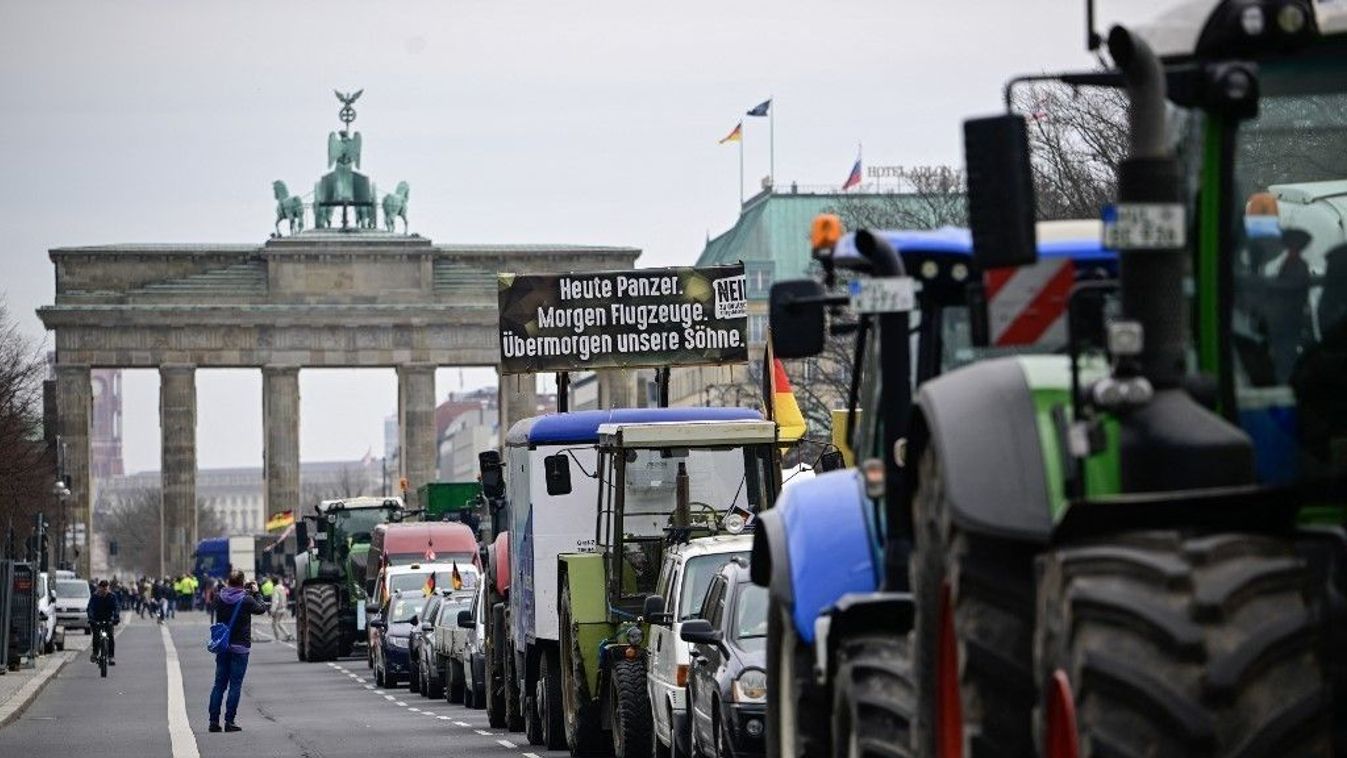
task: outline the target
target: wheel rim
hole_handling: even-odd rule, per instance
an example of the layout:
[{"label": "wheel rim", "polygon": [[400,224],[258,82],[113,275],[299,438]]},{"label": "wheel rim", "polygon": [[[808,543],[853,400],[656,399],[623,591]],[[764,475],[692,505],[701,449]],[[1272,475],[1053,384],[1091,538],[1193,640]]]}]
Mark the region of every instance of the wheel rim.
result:
[{"label": "wheel rim", "polygon": [[957,642],[949,586],[946,581],[941,592],[936,666],[937,680],[936,704],[937,754],[943,758],[961,758],[963,730],[959,683]]},{"label": "wheel rim", "polygon": [[1079,758],[1079,747],[1075,706],[1072,690],[1067,674],[1058,668],[1053,674],[1049,687],[1046,731],[1047,735],[1046,753],[1048,758]]}]

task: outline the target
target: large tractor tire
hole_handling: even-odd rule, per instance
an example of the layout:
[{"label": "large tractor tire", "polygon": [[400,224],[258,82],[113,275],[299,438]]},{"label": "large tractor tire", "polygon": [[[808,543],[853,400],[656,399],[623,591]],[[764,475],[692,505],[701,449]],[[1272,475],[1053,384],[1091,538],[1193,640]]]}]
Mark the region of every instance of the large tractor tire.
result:
[{"label": "large tractor tire", "polygon": [[598,705],[590,695],[585,673],[583,655],[571,621],[571,603],[569,587],[563,587],[558,607],[560,638],[560,667],[562,675],[562,699],[564,704],[566,744],[572,756],[590,756],[603,754],[605,748],[604,737]]},{"label": "large tractor tire", "polygon": [[829,719],[822,717],[813,719],[805,714],[828,714],[831,703],[827,702],[824,690],[812,682],[813,650],[798,638],[789,610],[773,598],[769,601],[768,620],[767,663],[768,697],[766,739],[767,755],[785,758],[812,758],[830,755]]},{"label": "large tractor tire", "polygon": [[1104,542],[1061,548],[1042,557],[1039,587],[1039,627],[1035,636],[1035,671],[1041,694],[1038,719],[1043,750],[1048,756],[1109,754],[1211,756],[1331,755],[1332,706],[1309,573],[1288,539],[1233,533],[1187,538],[1173,531],[1124,534]]},{"label": "large tractor tire", "polygon": [[[303,602],[297,602],[295,622],[296,627],[295,640],[295,648],[299,662],[308,662],[307,648],[305,644],[303,606]],[[370,666],[372,667],[372,658]]]},{"label": "large tractor tire", "polygon": [[833,685],[834,695],[832,731],[833,747],[831,755],[852,758],[904,758],[917,755],[913,750],[911,730],[916,708],[916,692],[907,637],[872,633],[841,639],[837,644],[837,673]]},{"label": "large tractor tire", "polygon": [[489,725],[493,728],[504,728],[506,723],[506,708],[504,686],[505,671],[502,662],[504,647],[505,610],[502,603],[492,606],[492,617],[491,624],[487,631],[488,636],[486,662],[486,707]]},{"label": "large tractor tire", "polygon": [[531,692],[524,686],[523,705],[525,728],[525,736],[531,745],[541,745],[544,741],[540,699],[537,694],[541,677],[539,677]]},{"label": "large tractor tire", "polygon": [[646,682],[646,669],[643,661],[620,659],[611,664],[611,686],[609,698],[612,745],[615,758],[646,758],[651,755],[653,738],[653,719]]},{"label": "large tractor tire", "polygon": [[559,657],[557,651],[552,649],[544,649],[540,665],[540,672],[536,695],[542,730],[543,744],[548,750],[561,750],[567,747],[565,727],[565,713],[562,692],[562,681]]},{"label": "large tractor tire", "polygon": [[301,632],[308,661],[315,662],[331,661],[337,659],[339,653],[341,632],[339,626],[339,591],[336,585],[323,583],[305,585],[302,590],[302,601],[305,607],[303,614],[304,622]]},{"label": "large tractor tire", "polygon": [[1032,710],[1036,695],[1031,663],[1034,620],[1033,562],[1035,546],[965,533],[954,524],[944,498],[940,463],[930,446],[922,454],[914,503],[915,547],[910,561],[915,613],[911,644],[917,708],[912,730],[914,754],[939,758],[1021,757],[1033,755]]},{"label": "large tractor tire", "polygon": [[505,673],[506,729],[513,732],[521,732],[525,730],[525,705],[517,668],[518,654],[514,651],[507,635],[506,644],[503,656],[505,660]]}]

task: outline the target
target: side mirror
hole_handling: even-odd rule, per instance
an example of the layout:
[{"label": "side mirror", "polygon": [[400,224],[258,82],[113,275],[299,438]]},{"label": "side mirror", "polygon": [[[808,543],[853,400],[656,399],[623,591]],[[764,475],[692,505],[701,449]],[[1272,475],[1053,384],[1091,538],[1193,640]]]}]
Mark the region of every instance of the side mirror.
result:
[{"label": "side mirror", "polygon": [[776,357],[787,359],[812,357],[822,353],[826,334],[825,312],[823,299],[826,294],[824,286],[820,282],[810,279],[777,281],[770,289],[769,321],[772,329],[772,344]]},{"label": "side mirror", "polygon": [[644,599],[642,617],[649,622],[656,618],[664,615],[666,606],[664,598],[659,595],[655,594],[648,596]]},{"label": "side mirror", "polygon": [[558,453],[544,458],[544,470],[547,495],[552,496],[565,495],[572,493],[572,487],[568,456],[564,453]]},{"label": "side mirror", "polygon": [[500,453],[495,450],[486,450],[478,454],[482,491],[487,498],[496,499],[505,497],[505,485],[503,475],[503,465]]},{"label": "side mirror", "polygon": [[680,630],[680,638],[685,642],[697,644],[718,645],[722,639],[721,631],[713,627],[710,622],[704,619],[691,619],[684,622]]},{"label": "side mirror", "polygon": [[432,632],[434,628],[433,624],[427,623],[423,623],[420,627],[421,631],[426,632]]},{"label": "side mirror", "polygon": [[470,610],[462,610],[458,613],[457,620],[457,624],[458,628],[471,629],[475,627],[474,619]]},{"label": "side mirror", "polygon": [[419,625],[419,620],[417,616],[413,616],[408,622],[411,626],[415,627]]},{"label": "side mirror", "polygon": [[975,263],[982,271],[1033,264],[1037,259],[1034,188],[1026,122],[1022,116],[1009,114],[965,121],[964,130],[969,218]]},{"label": "side mirror", "polygon": [[384,630],[388,627],[383,621],[378,619],[374,619],[367,622],[367,626],[374,629]]},{"label": "side mirror", "polygon": [[840,451],[834,450],[824,452],[820,457],[818,464],[818,471],[822,473],[841,469],[845,467],[845,460],[843,455]]}]

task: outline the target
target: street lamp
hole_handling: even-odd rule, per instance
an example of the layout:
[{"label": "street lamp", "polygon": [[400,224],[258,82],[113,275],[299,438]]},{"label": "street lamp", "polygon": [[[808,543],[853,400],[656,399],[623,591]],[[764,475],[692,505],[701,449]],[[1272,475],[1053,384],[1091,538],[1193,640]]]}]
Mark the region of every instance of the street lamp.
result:
[{"label": "street lamp", "polygon": [[60,542],[57,553],[57,568],[64,567],[64,553],[67,536],[67,527],[65,515],[67,502],[72,494],[65,481],[59,479],[54,482],[52,491],[59,503],[59,513],[58,518],[60,534]]}]

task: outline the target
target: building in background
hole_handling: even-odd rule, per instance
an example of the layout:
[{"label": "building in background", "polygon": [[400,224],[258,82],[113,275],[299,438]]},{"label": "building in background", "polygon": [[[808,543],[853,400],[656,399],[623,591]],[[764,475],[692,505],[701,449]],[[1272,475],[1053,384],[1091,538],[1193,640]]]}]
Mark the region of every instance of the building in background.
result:
[{"label": "building in background", "polygon": [[90,448],[90,465],[92,477],[96,479],[124,475],[122,451],[122,371],[118,369],[93,369],[91,373],[92,408]]}]

